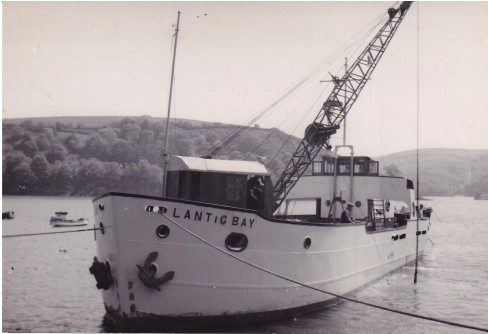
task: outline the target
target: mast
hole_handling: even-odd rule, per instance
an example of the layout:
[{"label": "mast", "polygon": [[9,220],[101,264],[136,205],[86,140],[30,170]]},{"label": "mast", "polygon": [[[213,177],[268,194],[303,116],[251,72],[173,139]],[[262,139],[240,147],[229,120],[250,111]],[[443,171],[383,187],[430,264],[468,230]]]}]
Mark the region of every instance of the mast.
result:
[{"label": "mast", "polygon": [[171,74],[169,95],[167,113],[166,123],[165,140],[163,156],[163,184],[162,182],[163,190],[163,196],[167,195],[166,194],[166,188],[167,178],[166,174],[167,164],[168,149],[169,127],[169,123],[170,117],[173,88],[175,65],[176,52],[179,28],[180,10],[177,13],[177,21],[174,36],[175,40],[174,41],[174,46],[173,53]]}]

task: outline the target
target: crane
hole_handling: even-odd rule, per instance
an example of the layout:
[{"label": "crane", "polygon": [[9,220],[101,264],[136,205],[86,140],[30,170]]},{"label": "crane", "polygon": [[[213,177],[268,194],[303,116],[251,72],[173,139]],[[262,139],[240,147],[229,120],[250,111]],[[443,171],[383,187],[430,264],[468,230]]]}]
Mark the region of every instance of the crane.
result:
[{"label": "crane", "polygon": [[333,89],[312,123],[305,130],[305,134],[289,162],[273,188],[273,197],[275,209],[279,207],[292,189],[323,147],[330,150],[329,139],[339,128],[341,123],[354,104],[376,67],[411,5],[412,1],[404,1],[396,8],[388,8],[388,19],[350,67],[346,71],[342,78],[332,75]]}]

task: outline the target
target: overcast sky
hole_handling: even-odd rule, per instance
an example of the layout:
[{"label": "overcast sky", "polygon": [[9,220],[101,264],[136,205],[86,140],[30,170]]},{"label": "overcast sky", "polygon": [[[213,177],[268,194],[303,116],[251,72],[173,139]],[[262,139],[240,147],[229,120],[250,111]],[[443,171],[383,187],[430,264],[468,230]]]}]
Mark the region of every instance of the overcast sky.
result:
[{"label": "overcast sky", "polygon": [[[16,2],[3,2],[3,118],[54,116],[103,115],[140,115],[165,116],[167,106],[173,25],[177,10],[182,11],[176,68],[174,117],[243,124],[320,65],[323,74],[313,77],[304,88],[258,122],[263,127],[278,127],[301,137],[307,124],[311,122],[330,89],[318,80],[328,78],[327,70],[340,75],[344,56],[331,57],[372,28],[392,3],[379,2],[239,3],[176,3]],[[453,3],[420,3],[420,61],[421,147],[488,148],[488,3]],[[348,117],[347,138],[359,154],[379,155],[416,148],[417,60],[417,3],[407,15],[375,72]],[[320,96],[324,98],[314,108],[311,104]],[[352,46],[345,54],[355,53]],[[338,134],[333,143],[341,141]]]}]

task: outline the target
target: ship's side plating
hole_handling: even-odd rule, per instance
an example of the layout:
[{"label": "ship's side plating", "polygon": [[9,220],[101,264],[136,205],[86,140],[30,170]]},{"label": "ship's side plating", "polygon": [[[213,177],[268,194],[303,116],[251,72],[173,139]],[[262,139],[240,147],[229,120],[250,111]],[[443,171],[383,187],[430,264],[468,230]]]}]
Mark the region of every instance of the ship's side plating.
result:
[{"label": "ship's side plating", "polygon": [[[177,226],[175,222],[214,246],[261,267],[297,281],[339,294],[345,294],[415,259],[416,237],[416,220],[409,220],[405,227],[367,233],[365,224],[319,224],[293,223],[266,218],[252,211],[187,201],[126,194],[108,194],[94,200],[96,226],[104,229],[96,231],[98,261],[109,263],[113,281],[108,290],[102,290],[105,307],[111,314],[124,319],[133,319],[148,317],[206,317],[270,313],[282,310],[299,310],[306,306],[328,301],[333,297],[289,282],[241,262],[213,248]],[[149,254],[157,251],[157,258],[153,262],[157,278],[171,271],[175,276],[157,289],[149,288],[141,281],[137,265],[142,266]],[[226,240],[232,232],[247,236],[247,247],[239,252],[233,252],[226,247]],[[420,220],[419,251],[423,251],[427,240],[429,220]],[[161,225],[169,227],[169,234],[163,238],[156,232]]]}]

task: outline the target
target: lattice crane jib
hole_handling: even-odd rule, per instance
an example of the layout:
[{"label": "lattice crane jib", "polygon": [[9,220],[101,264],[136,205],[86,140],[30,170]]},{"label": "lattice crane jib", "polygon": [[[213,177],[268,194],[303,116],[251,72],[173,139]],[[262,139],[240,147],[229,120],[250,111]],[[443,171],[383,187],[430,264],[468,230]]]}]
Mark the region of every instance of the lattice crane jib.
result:
[{"label": "lattice crane jib", "polygon": [[389,18],[362,52],[356,60],[348,69],[341,79],[333,76],[334,87],[332,91],[312,123],[306,128],[304,137],[274,187],[273,196],[275,208],[279,207],[299,179],[315,158],[322,148],[332,148],[328,143],[330,138],[339,128],[341,123],[354,104],[365,85],[369,79],[411,5],[412,1],[404,1],[396,8],[388,9]]}]

